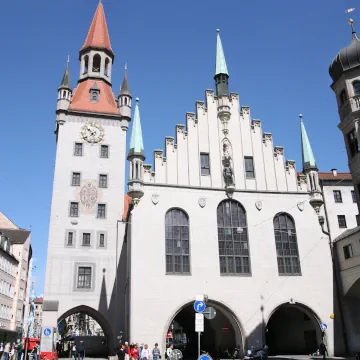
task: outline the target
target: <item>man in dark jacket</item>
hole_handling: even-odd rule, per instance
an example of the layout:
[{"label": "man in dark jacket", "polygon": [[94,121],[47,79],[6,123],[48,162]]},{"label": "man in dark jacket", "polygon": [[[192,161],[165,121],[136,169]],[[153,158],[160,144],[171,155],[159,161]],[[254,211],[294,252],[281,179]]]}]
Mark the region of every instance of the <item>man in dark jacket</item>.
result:
[{"label": "man in dark jacket", "polygon": [[319,346],[320,355],[322,355],[324,360],[326,360],[326,354],[328,354],[328,352],[326,346],[322,340]]},{"label": "man in dark jacket", "polygon": [[78,343],[77,343],[76,347],[76,351],[78,355],[78,360],[82,360],[84,359],[85,349],[84,343],[82,340]]}]

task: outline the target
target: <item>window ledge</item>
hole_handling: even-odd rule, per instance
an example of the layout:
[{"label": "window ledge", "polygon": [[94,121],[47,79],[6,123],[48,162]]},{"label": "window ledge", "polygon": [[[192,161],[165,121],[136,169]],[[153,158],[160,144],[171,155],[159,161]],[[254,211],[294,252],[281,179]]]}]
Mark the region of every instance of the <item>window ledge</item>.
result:
[{"label": "window ledge", "polygon": [[286,276],[291,277],[298,277],[303,275],[301,274],[277,274],[282,277],[288,277]]},{"label": "window ledge", "polygon": [[91,247],[91,244],[83,244],[80,246],[85,247]]},{"label": "window ledge", "polygon": [[166,272],[166,275],[169,276],[191,276],[191,273],[175,273],[171,272],[170,274],[170,272]]},{"label": "window ledge", "polygon": [[228,274],[220,273],[220,276],[225,277],[252,277],[252,276],[251,272],[250,274],[231,274],[233,273]]}]

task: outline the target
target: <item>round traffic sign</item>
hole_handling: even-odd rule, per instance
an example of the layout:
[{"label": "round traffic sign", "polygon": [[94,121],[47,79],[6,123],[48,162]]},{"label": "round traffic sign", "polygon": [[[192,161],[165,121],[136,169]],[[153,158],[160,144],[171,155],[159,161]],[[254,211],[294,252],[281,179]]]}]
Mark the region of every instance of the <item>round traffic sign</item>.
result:
[{"label": "round traffic sign", "polygon": [[205,311],[203,312],[206,319],[211,320],[215,318],[216,316],[216,309],[212,307],[207,307]]},{"label": "round traffic sign", "polygon": [[45,328],[44,331],[44,335],[46,336],[50,336],[51,334],[51,329],[49,328]]},{"label": "round traffic sign", "polygon": [[327,325],[325,324],[321,324],[320,327],[322,332],[325,332],[327,329]]},{"label": "round traffic sign", "polygon": [[204,301],[195,301],[194,304],[194,308],[195,312],[202,313],[206,309],[206,305]]},{"label": "round traffic sign", "polygon": [[201,355],[198,359],[199,360],[212,360],[211,356],[208,354],[203,354],[205,355]]}]

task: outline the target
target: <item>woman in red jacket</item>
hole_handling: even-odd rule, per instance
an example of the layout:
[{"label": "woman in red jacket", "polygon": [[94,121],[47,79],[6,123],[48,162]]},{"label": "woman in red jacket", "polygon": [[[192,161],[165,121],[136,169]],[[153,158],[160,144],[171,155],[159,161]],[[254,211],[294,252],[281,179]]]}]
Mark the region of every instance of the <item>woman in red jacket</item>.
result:
[{"label": "woman in red jacket", "polygon": [[138,347],[139,346],[135,345],[134,346],[131,350],[131,359],[136,360],[138,360]]}]

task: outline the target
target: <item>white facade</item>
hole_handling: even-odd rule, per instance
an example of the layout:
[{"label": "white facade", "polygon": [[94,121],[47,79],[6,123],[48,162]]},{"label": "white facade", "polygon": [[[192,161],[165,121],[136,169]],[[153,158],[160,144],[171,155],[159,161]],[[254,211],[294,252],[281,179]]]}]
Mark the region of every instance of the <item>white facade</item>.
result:
[{"label": "white facade", "polygon": [[[334,173],[337,175],[332,177],[332,173],[320,173],[319,176],[322,186],[323,195],[326,211],[327,220],[331,238],[334,239],[348,229],[351,229],[357,226],[356,217],[358,210],[354,191],[354,187],[349,173]],[[338,216],[345,216],[346,227],[339,227],[344,225],[339,223]]]},{"label": "white facade", "polygon": [[[333,312],[333,283],[331,258],[327,240],[322,231],[310,200],[321,200],[321,194],[310,197],[318,187],[316,167],[298,178],[294,160],[286,161],[282,146],[274,146],[271,133],[263,132],[261,121],[252,119],[249,107],[240,105],[238,93],[222,94],[226,91],[228,75],[222,72],[216,86],[221,86],[222,96],[216,96],[213,90],[206,90],[205,101],[196,103],[196,113],[186,113],[186,125],[177,125],[175,137],[166,137],[166,149],[154,151],[153,166],[148,164],[137,174],[135,191],[129,181],[130,195],[137,193],[132,205],[124,195],[126,146],[126,133],[129,117],[120,100],[118,113],[107,113],[115,101],[110,88],[111,78],[102,71],[92,78],[91,71],[82,76],[73,95],[65,75],[59,93],[56,126],[57,144],[43,311],[43,326],[56,326],[58,321],[75,313],[86,312],[99,323],[108,339],[110,350],[121,330],[126,340],[151,344],[158,342],[164,349],[166,335],[176,315],[199,294],[207,295],[208,303],[218,308],[219,314],[213,323],[216,347],[227,345],[220,327],[222,322],[228,322],[234,331],[236,343],[243,354],[248,346],[264,342],[266,329],[270,331],[273,315],[281,309],[302,311],[312,321],[305,326],[302,313],[292,333],[294,339],[285,339],[288,344],[295,340],[298,349],[308,348],[306,333],[314,340],[309,351],[315,351],[320,341],[320,323],[327,323],[326,341],[330,355],[334,350],[334,329],[329,317]],[[165,216],[171,208],[183,211],[188,224],[182,230],[189,239],[173,242],[171,255],[166,245]],[[231,216],[233,223],[222,227],[225,236],[232,235],[221,246],[229,246],[221,269],[217,210],[224,200],[236,210]],[[110,56],[112,52],[108,36],[88,37],[80,56],[87,52],[95,58],[93,48]],[[285,228],[280,226],[275,237],[274,220],[279,216],[286,220]],[[177,249],[187,257],[182,260],[181,269],[189,268],[184,271],[177,271]],[[142,143],[140,117],[134,144]],[[91,40],[105,37],[109,43],[92,45]],[[106,217],[99,219],[99,205],[106,205]],[[102,145],[108,145],[108,158],[101,157]],[[107,175],[107,187],[101,187],[101,175]],[[140,157],[142,153],[135,150],[129,159]],[[99,130],[99,141],[89,141]],[[100,2],[94,20],[104,8]],[[285,255],[278,254],[276,239]],[[236,252],[241,245],[241,257]],[[242,225],[234,225],[239,218]]]}]

